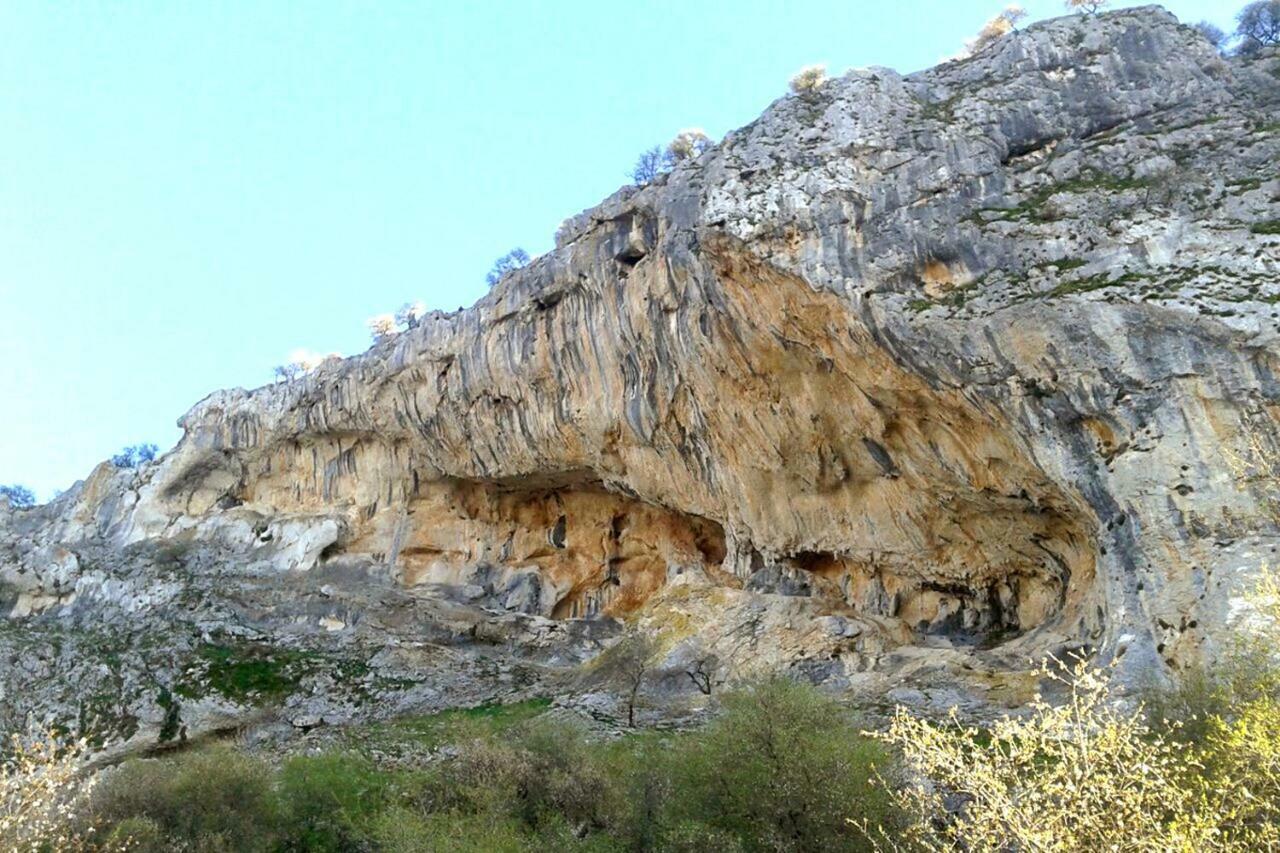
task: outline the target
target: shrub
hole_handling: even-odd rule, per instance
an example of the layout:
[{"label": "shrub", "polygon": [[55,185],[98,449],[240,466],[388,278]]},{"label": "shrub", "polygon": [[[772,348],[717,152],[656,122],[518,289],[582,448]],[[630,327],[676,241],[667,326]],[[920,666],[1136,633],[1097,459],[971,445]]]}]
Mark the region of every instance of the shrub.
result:
[{"label": "shrub", "polygon": [[865,829],[894,823],[889,794],[874,781],[877,768],[888,764],[889,755],[881,745],[859,733],[839,706],[809,686],[779,678],[724,695],[725,713],[704,732],[686,742],[686,749],[673,759],[676,782],[674,825],[707,837],[726,835],[736,838],[745,850],[868,850],[871,840]]},{"label": "shrub", "polygon": [[1096,14],[1108,7],[1110,4],[1110,0],[1065,0],[1065,6],[1070,11],[1079,11],[1089,14]]},{"label": "shrub", "polygon": [[1201,21],[1193,25],[1193,29],[1197,32],[1211,44],[1216,48],[1220,50],[1225,47],[1227,40],[1227,36],[1225,32],[1209,21]]},{"label": "shrub", "polygon": [[276,377],[285,381],[290,381],[313,371],[329,360],[342,358],[339,353],[332,353],[323,355],[304,349],[298,349],[289,354],[289,361],[284,365],[278,366],[273,370]]},{"label": "shrub", "polygon": [[420,853],[425,850],[434,853],[522,853],[530,848],[518,822],[487,815],[447,812],[425,815],[404,807],[394,807],[377,816],[372,828],[372,837],[377,844],[377,849],[391,853]]},{"label": "shrub", "polygon": [[427,312],[425,304],[419,300],[412,303],[405,303],[395,314],[395,323],[406,331],[416,328]]},{"label": "shrub", "polygon": [[907,770],[920,782],[895,790],[895,799],[913,820],[893,844],[928,850],[966,849],[975,853],[1018,850],[1092,851],[1245,850],[1272,849],[1280,840],[1275,819],[1280,816],[1280,707],[1268,698],[1228,720],[1212,717],[1203,750],[1190,749],[1149,726],[1141,713],[1129,713],[1109,703],[1105,674],[1080,663],[1060,679],[1068,688],[1068,700],[1057,706],[1036,698],[1027,717],[1001,719],[985,731],[963,725],[954,717],[942,724],[916,719],[900,709],[883,739],[901,749]]},{"label": "shrub", "polygon": [[383,804],[387,793],[387,778],[362,757],[345,754],[323,754],[316,756],[297,756],[286,762],[279,772],[278,785],[282,835],[285,849],[312,851],[340,851],[354,849],[366,834],[374,818]]},{"label": "shrub", "polygon": [[669,165],[662,151],[657,145],[641,153],[630,175],[634,183],[642,186],[651,182],[669,170]]},{"label": "shrub", "polygon": [[711,143],[705,132],[698,128],[691,128],[680,131],[667,146],[666,155],[669,162],[673,165],[688,159],[694,158],[702,154],[710,147]]},{"label": "shrub", "polygon": [[94,783],[93,778],[83,778],[85,762],[88,756],[86,740],[69,741],[55,734],[41,732],[24,737],[16,735],[11,736],[7,757],[0,765],[0,849],[15,851],[54,849],[59,851],[86,849],[93,825],[77,820],[83,803],[91,793]]},{"label": "shrub", "polygon": [[789,79],[789,87],[793,93],[800,95],[816,92],[826,82],[826,66],[822,64],[815,64],[803,68]]},{"label": "shrub", "polygon": [[6,498],[11,506],[17,508],[29,508],[35,505],[35,497],[31,490],[19,484],[14,484],[10,485],[0,485],[0,498]]},{"label": "shrub", "polygon": [[602,820],[607,782],[594,763],[583,731],[573,724],[535,719],[513,731],[507,739],[477,738],[461,745],[458,756],[443,769],[432,797],[433,810],[462,809],[476,813],[491,812],[508,815],[535,829],[557,814],[576,826],[600,826]]},{"label": "shrub", "polygon": [[1243,54],[1255,53],[1265,47],[1280,45],[1280,0],[1255,0],[1244,7],[1237,15],[1237,26],[1235,34],[1239,41],[1238,51]]},{"label": "shrub", "polygon": [[131,817],[120,822],[103,838],[102,849],[107,853],[170,853],[173,849],[173,844],[165,834],[163,828],[154,820],[144,817]]},{"label": "shrub", "polygon": [[508,274],[527,265],[530,259],[529,255],[521,248],[517,247],[496,260],[486,278],[488,286],[493,287]]},{"label": "shrub", "polygon": [[124,447],[121,452],[111,457],[112,464],[119,468],[135,468],[144,463],[154,460],[158,451],[157,445],[148,443]]},{"label": "shrub", "polygon": [[127,763],[105,777],[93,796],[93,814],[118,828],[125,820],[142,819],[151,821],[177,847],[254,851],[272,849],[278,817],[269,770],[262,762],[228,746],[215,746],[167,760],[140,760]]},{"label": "shrub", "polygon": [[381,314],[370,318],[366,321],[366,325],[375,344],[388,340],[397,334],[395,317],[391,314]]},{"label": "shrub", "polygon": [[1012,5],[1007,7],[999,14],[988,21],[974,38],[967,43],[966,47],[969,54],[973,54],[981,51],[1002,37],[1015,30],[1018,23],[1025,18],[1026,13],[1020,6]]}]

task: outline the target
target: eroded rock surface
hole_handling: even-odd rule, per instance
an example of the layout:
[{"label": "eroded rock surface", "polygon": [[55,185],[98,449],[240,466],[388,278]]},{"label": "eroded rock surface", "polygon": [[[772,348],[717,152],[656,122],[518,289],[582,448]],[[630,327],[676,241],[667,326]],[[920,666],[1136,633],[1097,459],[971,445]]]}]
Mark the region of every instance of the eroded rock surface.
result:
[{"label": "eroded rock surface", "polygon": [[[853,71],[811,94],[781,98],[758,120],[646,188],[629,188],[562,225],[555,249],[505,279],[470,310],[429,316],[414,330],[292,382],[213,393],[181,419],[186,436],[172,452],[136,473],[103,467],[51,507],[0,511],[0,560],[17,622],[52,625],[123,609],[134,624],[173,619],[166,584],[207,590],[194,612],[229,594],[247,603],[194,632],[253,630],[368,656],[440,642],[439,625],[461,619],[463,641],[494,633],[508,654],[556,670],[592,656],[624,617],[661,634],[674,692],[691,657],[715,657],[722,680],[783,668],[881,700],[1022,702],[1030,660],[1079,648],[1117,662],[1128,683],[1167,678],[1203,660],[1228,633],[1237,596],[1275,549],[1275,517],[1260,478],[1276,445],[1280,207],[1280,57],[1227,60],[1162,9],[1149,8],[1039,23],[970,58],[906,77],[884,68]],[[127,550],[180,542],[201,556],[170,576],[130,565]],[[331,574],[361,603],[345,615],[311,602]],[[99,579],[87,554],[107,555],[122,577]],[[182,680],[159,667],[159,688]]]}]

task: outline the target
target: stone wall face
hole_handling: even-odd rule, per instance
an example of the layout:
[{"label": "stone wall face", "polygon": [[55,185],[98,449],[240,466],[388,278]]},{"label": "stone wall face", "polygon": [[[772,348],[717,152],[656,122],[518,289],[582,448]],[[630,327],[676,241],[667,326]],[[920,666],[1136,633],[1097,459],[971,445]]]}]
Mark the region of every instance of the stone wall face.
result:
[{"label": "stone wall face", "polygon": [[[670,627],[672,583],[703,598],[680,609],[682,632],[729,655],[736,646],[726,623],[758,600],[796,631],[764,657],[777,668],[839,659],[838,678],[911,669],[922,657],[985,670],[1019,670],[1034,656],[1081,647],[1116,660],[1131,679],[1166,676],[1211,655],[1249,578],[1270,561],[1277,531],[1265,487],[1277,441],[1277,308],[1280,290],[1280,107],[1274,57],[1226,61],[1164,11],[1149,8],[1048,22],[1004,38],[976,57],[905,77],[885,68],[856,71],[771,106],[760,119],[648,187],[628,189],[564,224],[555,249],[505,279],[470,310],[429,316],[415,329],[291,383],[214,393],[185,415],[179,447],[135,477],[104,469],[35,522],[7,521],[13,567],[30,565],[37,545],[187,539],[215,541],[285,573],[356,559],[382,566],[400,586],[461,590],[474,604],[557,620],[612,614]],[[50,595],[36,570],[28,595]]]}]

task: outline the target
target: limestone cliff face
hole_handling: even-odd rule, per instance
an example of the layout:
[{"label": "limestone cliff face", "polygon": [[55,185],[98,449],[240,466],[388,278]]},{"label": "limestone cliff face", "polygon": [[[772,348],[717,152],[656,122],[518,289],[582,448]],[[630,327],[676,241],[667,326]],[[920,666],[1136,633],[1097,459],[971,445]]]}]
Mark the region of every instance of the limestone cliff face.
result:
[{"label": "limestone cliff face", "polygon": [[[185,416],[179,447],[136,476],[104,468],[24,531],[8,520],[13,565],[25,567],[26,609],[62,601],[45,580],[48,548],[94,538],[120,543],[171,539],[215,542],[275,570],[310,571],[353,560],[384,567],[397,584],[474,588],[488,606],[557,619],[626,614],[709,645],[749,670],[752,658],[848,682],[934,660],[994,671],[1023,667],[1029,656],[1083,646],[1138,676],[1169,674],[1202,658],[1227,631],[1233,598],[1272,556],[1277,530],[1262,480],[1278,442],[1280,267],[1280,59],[1225,60],[1169,14],[1153,7],[1035,25],[970,58],[906,77],[882,68],[850,72],[812,94],[779,99],[755,122],[648,187],[627,189],[563,225],[555,249],[504,280],[470,310],[428,316],[418,328],[290,383],[211,394]],[[746,607],[762,613],[749,644],[725,626]],[[792,633],[764,655],[779,612]]]}]

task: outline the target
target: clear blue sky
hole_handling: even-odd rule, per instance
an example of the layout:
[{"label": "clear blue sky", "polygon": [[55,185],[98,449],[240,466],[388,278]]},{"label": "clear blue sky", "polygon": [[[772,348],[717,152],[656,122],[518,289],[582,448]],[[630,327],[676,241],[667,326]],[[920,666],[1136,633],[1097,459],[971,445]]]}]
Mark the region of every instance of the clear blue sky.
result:
[{"label": "clear blue sky", "polygon": [[[833,73],[868,64],[916,71],[954,53],[1004,2],[901,0],[496,3],[68,2],[0,0],[0,483],[25,483],[46,499],[125,444],[152,440],[166,449],[181,436],[174,422],[192,403],[218,387],[261,385],[295,348],[351,354],[367,346],[364,319],[415,299],[445,310],[471,304],[481,293],[491,260],[517,244],[535,254],[549,249],[558,223],[620,187],[638,152],[694,125],[716,137],[757,117],[801,65],[825,61]],[[1228,30],[1236,2],[1174,0],[1165,5],[1187,22],[1209,17]],[[1024,2],[1033,20],[1061,13],[1060,2]]]}]

